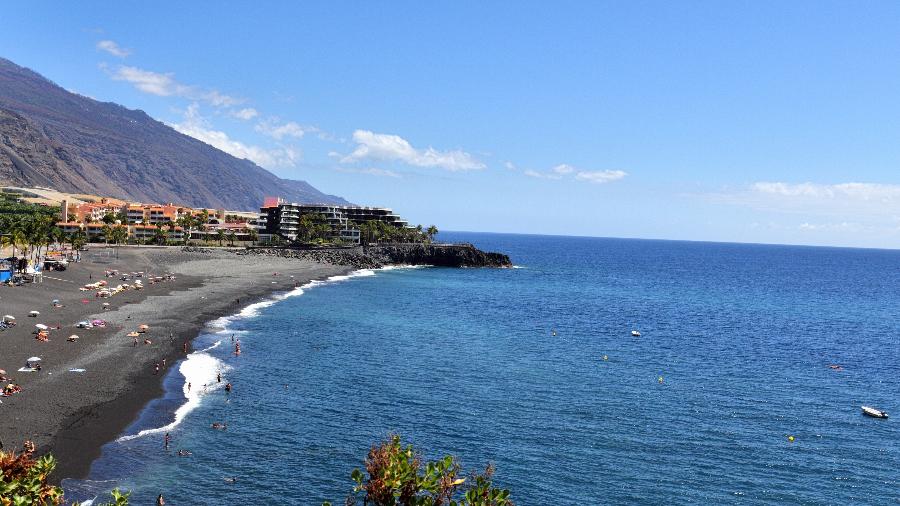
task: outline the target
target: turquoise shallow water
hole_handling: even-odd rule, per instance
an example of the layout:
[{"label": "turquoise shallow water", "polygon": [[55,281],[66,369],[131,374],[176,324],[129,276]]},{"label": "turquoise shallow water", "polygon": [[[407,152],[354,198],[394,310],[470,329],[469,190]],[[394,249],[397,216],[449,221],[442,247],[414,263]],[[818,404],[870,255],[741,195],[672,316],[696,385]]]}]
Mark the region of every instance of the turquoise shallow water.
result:
[{"label": "turquoise shallow water", "polygon": [[[118,485],[134,490],[135,504],[148,504],[162,491],[169,504],[319,504],[327,498],[340,503],[350,489],[349,473],[361,464],[369,445],[396,431],[434,457],[452,452],[470,469],[494,462],[497,482],[512,489],[517,504],[805,503],[810,504],[900,502],[900,439],[896,420],[876,420],[860,415],[860,404],[874,405],[900,416],[900,340],[898,336],[900,253],[892,251],[484,234],[443,234],[443,239],[472,241],[480,247],[508,252],[520,269],[395,269],[322,284],[217,323],[228,328],[200,336],[195,348],[214,347],[169,370],[166,397],[151,404],[125,435],[149,434],[106,446],[88,481],[64,483],[73,498]],[[192,394],[220,370],[236,388],[230,395],[215,387],[186,404],[181,368],[192,380]],[[163,451],[162,432],[152,431],[175,421],[171,451]],[[230,335],[241,341],[243,353],[235,358]],[[209,428],[216,421],[229,424],[225,432]],[[181,447],[194,453],[188,458],[173,455]]]}]

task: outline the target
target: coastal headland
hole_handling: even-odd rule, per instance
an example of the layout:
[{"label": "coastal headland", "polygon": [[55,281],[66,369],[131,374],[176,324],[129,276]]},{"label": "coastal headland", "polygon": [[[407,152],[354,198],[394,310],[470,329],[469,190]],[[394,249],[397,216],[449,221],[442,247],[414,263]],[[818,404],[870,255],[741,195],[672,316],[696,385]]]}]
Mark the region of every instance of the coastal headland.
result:
[{"label": "coastal headland", "polygon": [[439,267],[490,267],[499,268],[512,267],[512,262],[506,254],[492,252],[484,252],[469,244],[385,244],[362,247],[310,249],[282,248],[250,248],[237,252],[238,255],[272,256],[304,259],[341,265],[347,265],[359,268],[379,268],[390,265],[427,265]]},{"label": "coastal headland", "polygon": [[[21,386],[22,392],[0,399],[0,440],[7,449],[21,448],[24,441],[33,440],[41,453],[52,452],[59,462],[53,481],[86,476],[102,445],[116,438],[137,416],[146,403],[162,394],[162,378],[191,348],[190,342],[209,322],[277,292],[286,292],[311,280],[349,273],[358,269],[400,264],[421,264],[460,267],[499,267],[511,265],[506,255],[484,253],[469,245],[447,246],[396,245],[361,248],[307,250],[272,248],[246,249],[175,247],[93,247],[83,252],[81,262],[71,263],[67,270],[45,272],[43,282],[14,287],[0,286],[0,306],[4,315],[15,316],[16,325],[0,332],[0,367],[10,379],[3,382]],[[127,283],[134,287],[134,279],[142,280],[143,289],[126,289],[108,298],[96,297],[96,290],[84,290],[84,285],[104,281],[110,286]],[[40,357],[40,371],[19,371],[31,357]],[[101,319],[106,325],[85,329],[76,327],[79,321]],[[36,340],[37,324],[49,326],[49,341]],[[143,324],[150,328],[136,339],[128,336]],[[30,311],[39,311],[38,317],[28,317]],[[149,281],[170,274],[173,278]],[[140,279],[130,275],[142,271]]]}]

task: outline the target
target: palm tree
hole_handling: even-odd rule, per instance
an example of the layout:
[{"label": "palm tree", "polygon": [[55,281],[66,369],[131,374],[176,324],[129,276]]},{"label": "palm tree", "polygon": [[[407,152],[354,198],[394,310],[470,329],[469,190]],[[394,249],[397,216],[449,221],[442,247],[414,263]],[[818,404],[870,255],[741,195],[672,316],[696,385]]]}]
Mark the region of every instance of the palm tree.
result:
[{"label": "palm tree", "polygon": [[193,225],[194,221],[193,217],[189,214],[184,214],[176,220],[178,225],[182,227],[183,231],[183,239],[185,244],[188,244],[190,237],[191,233],[191,229]]},{"label": "palm tree", "polygon": [[117,225],[111,228],[110,235],[109,239],[113,241],[116,246],[116,259],[119,255],[119,249],[118,247],[120,243],[126,241],[128,236],[128,231],[126,227],[122,225]]},{"label": "palm tree", "polygon": [[234,247],[234,245],[236,238],[236,233],[232,230],[228,232],[228,238],[231,247]]},{"label": "palm tree", "polygon": [[72,249],[77,250],[81,249],[85,245],[87,241],[87,237],[86,233],[83,229],[79,229],[70,233],[69,239]]},{"label": "palm tree", "polygon": [[251,240],[255,245],[259,237],[258,232],[256,228],[251,228],[248,230],[248,234]]},{"label": "palm tree", "polygon": [[426,233],[430,242],[433,242],[434,238],[439,232],[438,228],[434,225],[430,225],[426,230]]},{"label": "palm tree", "polygon": [[216,230],[216,239],[219,243],[220,248],[222,245],[223,247],[223,243],[226,237],[226,233],[224,229],[220,228]]},{"label": "palm tree", "polygon": [[157,223],[156,228],[154,235],[154,241],[159,245],[165,244],[168,234],[163,228],[162,223]]}]

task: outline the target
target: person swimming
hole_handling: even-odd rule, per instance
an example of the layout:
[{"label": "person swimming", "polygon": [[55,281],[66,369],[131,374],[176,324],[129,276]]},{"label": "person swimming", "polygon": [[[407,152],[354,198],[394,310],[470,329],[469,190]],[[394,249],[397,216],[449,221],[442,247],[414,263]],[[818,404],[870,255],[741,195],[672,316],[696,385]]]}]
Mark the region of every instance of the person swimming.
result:
[{"label": "person swimming", "polygon": [[192,452],[182,449],[177,452],[178,456],[182,456],[183,457],[192,455]]}]

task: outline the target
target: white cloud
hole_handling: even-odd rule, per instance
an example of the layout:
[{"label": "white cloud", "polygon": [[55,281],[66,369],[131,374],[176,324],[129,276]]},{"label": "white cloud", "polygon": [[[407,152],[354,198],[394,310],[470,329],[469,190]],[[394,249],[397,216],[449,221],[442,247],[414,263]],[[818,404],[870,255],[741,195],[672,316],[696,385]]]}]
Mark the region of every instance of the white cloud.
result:
[{"label": "white cloud", "polygon": [[809,232],[818,232],[822,231],[835,232],[856,232],[861,230],[864,228],[856,223],[845,222],[838,222],[814,223],[804,222],[800,224],[798,228],[802,231]]},{"label": "white cloud", "polygon": [[356,169],[344,167],[338,167],[334,169],[340,172],[362,174],[382,177],[401,178],[402,176],[397,172],[389,170],[377,168]]},{"label": "white cloud", "polygon": [[596,184],[602,184],[620,180],[627,176],[626,172],[619,170],[604,170],[602,171],[579,171],[575,176],[576,180],[584,181]]},{"label": "white cloud", "polygon": [[255,127],[256,131],[262,133],[275,139],[280,140],[285,137],[302,138],[305,134],[319,131],[316,127],[304,126],[292,121],[284,123],[278,123],[273,120],[266,120],[258,123]]},{"label": "white cloud", "polygon": [[742,188],[728,190],[706,195],[711,201],[751,208],[759,212],[785,214],[800,216],[802,221],[796,229],[807,232],[815,231],[826,232],[862,232],[878,230],[895,232],[900,221],[900,184],[864,183],[855,182],[826,184],[808,182],[796,183],[763,181],[751,184]]},{"label": "white cloud", "polygon": [[509,170],[517,170],[517,169],[516,165],[509,161],[506,161],[504,164],[505,168]]},{"label": "white cloud", "polygon": [[112,75],[113,80],[125,81],[130,83],[143,92],[159,96],[165,96],[182,95],[187,93],[188,87],[178,84],[174,79],[172,74],[165,74],[147,71],[135,67],[125,66],[120,66]]},{"label": "white cloud", "polygon": [[244,109],[230,111],[230,116],[243,120],[249,120],[254,118],[258,115],[258,111],[253,108],[242,108]]},{"label": "white cloud", "polygon": [[129,82],[137,89],[145,93],[166,97],[174,96],[196,100],[201,100],[217,107],[233,106],[240,104],[242,100],[222,93],[214,89],[204,89],[183,84],[175,80],[173,73],[160,73],[146,70],[135,67],[121,65],[110,76],[115,80]]},{"label": "white cloud", "polygon": [[230,138],[225,132],[214,130],[206,119],[199,114],[199,104],[195,103],[190,105],[184,113],[184,117],[181,123],[169,124],[173,129],[190,136],[228,153],[238,158],[247,159],[265,168],[293,167],[300,158],[300,152],[292,147],[282,147],[271,149],[246,144]]},{"label": "white cloud", "polygon": [[546,179],[552,179],[557,180],[562,178],[562,176],[556,173],[551,172],[547,173],[543,172],[539,172],[531,169],[528,169],[523,172],[526,176],[537,178]]},{"label": "white cloud", "polygon": [[553,167],[548,171],[544,172],[529,169],[522,172],[527,176],[544,179],[559,180],[574,175],[575,180],[588,182],[596,184],[608,183],[622,179],[627,176],[626,172],[619,170],[587,171],[579,170],[572,166],[567,164],[560,164]]},{"label": "white cloud", "polygon": [[129,49],[120,47],[115,41],[109,40],[100,40],[96,45],[96,49],[104,51],[112,55],[120,58],[124,58],[130,55],[132,51]]},{"label": "white cloud", "polygon": [[828,185],[809,183],[792,184],[781,182],[757,182],[750,187],[754,192],[791,198],[871,201],[887,203],[894,202],[900,202],[900,185],[869,183],[845,183]]},{"label": "white cloud", "polygon": [[484,169],[486,165],[462,150],[440,151],[430,147],[423,150],[414,148],[411,144],[400,136],[388,134],[380,134],[365,130],[356,130],[353,134],[353,141],[358,145],[352,152],[341,159],[341,163],[351,163],[367,159],[386,161],[397,161],[418,167],[437,167],[452,171],[463,171]]}]

